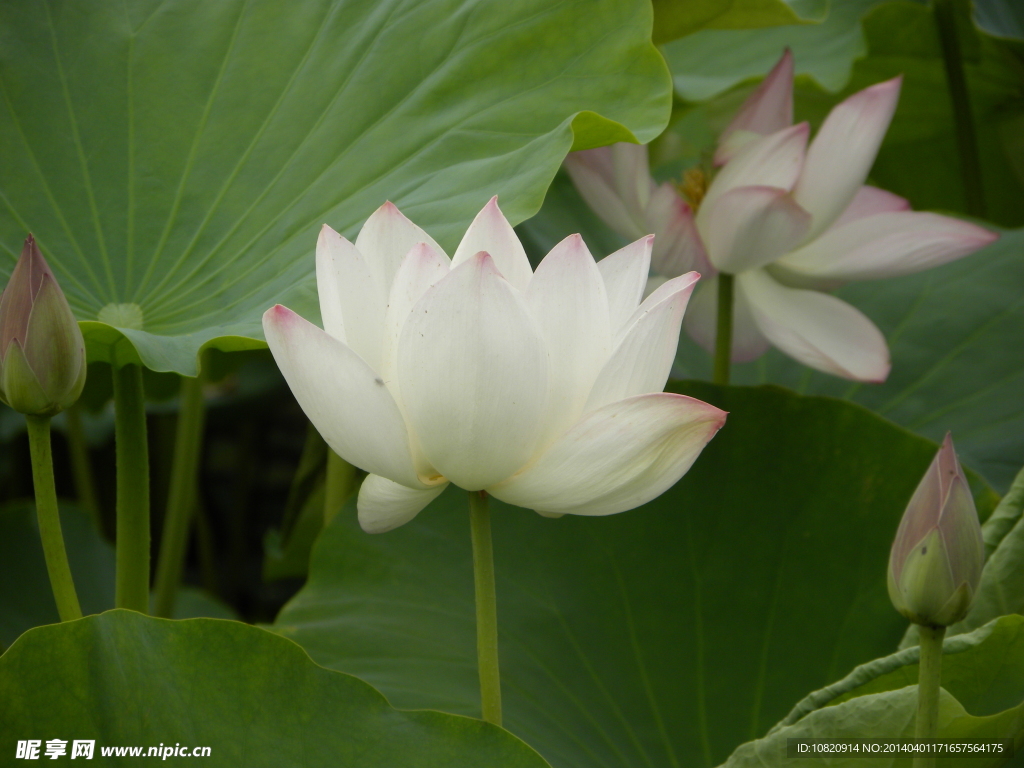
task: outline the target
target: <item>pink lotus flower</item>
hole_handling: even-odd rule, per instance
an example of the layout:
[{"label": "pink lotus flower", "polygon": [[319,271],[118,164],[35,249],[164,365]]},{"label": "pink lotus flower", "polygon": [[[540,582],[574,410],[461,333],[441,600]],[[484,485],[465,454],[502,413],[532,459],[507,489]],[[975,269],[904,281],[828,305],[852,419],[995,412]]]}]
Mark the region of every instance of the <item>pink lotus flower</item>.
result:
[{"label": "pink lotus flower", "polygon": [[692,272],[671,280],[641,303],[650,263],[651,237],[645,237],[596,263],[577,234],[556,245],[534,272],[518,239],[494,199],[476,216],[452,258],[389,202],[368,218],[354,245],[325,225],[317,245],[317,281],[324,331],[279,304],[265,312],[264,327],[269,347],[301,407],[334,452],[369,473],[358,494],[359,523],[369,532],[387,531],[410,520],[451,483],[470,491],[485,490],[498,499],[548,515],[608,515],[636,507],[660,495],[683,475],[725,420],[725,412],[693,398],[662,392],[674,358],[683,314],[698,275]]},{"label": "pink lotus flower", "polygon": [[657,281],[694,267],[710,277],[696,291],[685,325],[690,335],[710,352],[714,347],[718,271],[736,275],[732,360],[749,362],[773,346],[812,368],[853,380],[884,381],[890,369],[888,348],[880,330],[860,311],[826,292],[850,280],[868,280],[917,272],[967,255],[995,241],[997,234],[968,222],[931,213],[911,211],[907,200],[864,183],[895,110],[902,79],[878,83],[848,98],[833,109],[808,147],[809,125],[792,123],[792,57],[788,50],[721,135],[714,162],[721,167],[695,209],[671,184],[656,185],[648,170],[645,146],[622,144],[570,154],[565,166],[584,199],[615,230],[626,236],[653,232],[667,241],[652,259],[652,280]]}]

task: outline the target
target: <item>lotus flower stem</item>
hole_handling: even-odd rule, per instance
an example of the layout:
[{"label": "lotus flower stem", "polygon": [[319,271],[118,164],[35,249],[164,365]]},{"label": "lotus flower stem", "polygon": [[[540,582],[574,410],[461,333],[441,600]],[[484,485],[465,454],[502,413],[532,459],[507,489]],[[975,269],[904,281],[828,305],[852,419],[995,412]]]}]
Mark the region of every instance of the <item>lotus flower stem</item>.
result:
[{"label": "lotus flower stem", "polygon": [[724,385],[729,384],[732,340],[733,314],[734,280],[733,275],[722,272],[718,276],[717,317],[713,377],[714,383]]},{"label": "lotus flower stem", "polygon": [[[943,640],[946,632],[946,627],[919,626],[920,644],[918,705],[915,734],[917,738],[933,739],[937,735]],[[914,758],[914,768],[932,768],[936,757],[932,754],[920,754]]]},{"label": "lotus flower stem", "polygon": [[135,610],[144,613],[148,613],[150,558],[150,512],[148,448],[142,370],[138,365],[128,364],[114,370],[113,376],[117,478],[116,523],[116,572],[115,607]]},{"label": "lotus flower stem", "polygon": [[81,417],[81,405],[75,404],[65,411],[68,445],[75,490],[79,505],[93,517],[97,530],[103,530],[102,514],[99,506],[88,448]]},{"label": "lotus flower stem", "polygon": [[328,524],[337,514],[351,495],[355,484],[355,467],[340,457],[332,450],[328,448],[324,506],[324,524]]},{"label": "lotus flower stem", "polygon": [[180,390],[181,403],[179,411],[171,470],[170,487],[155,580],[154,615],[170,618],[173,613],[177,590],[181,577],[195,501],[205,413],[204,401],[202,395],[203,376],[182,378]]},{"label": "lotus flower stem", "polygon": [[475,588],[478,665],[480,682],[483,720],[500,726],[502,721],[494,568],[488,494],[483,491],[469,493]]},{"label": "lotus flower stem", "polygon": [[72,577],[62,534],[53,473],[49,417],[26,415],[34,486],[40,532],[48,574],[61,622],[81,618],[82,614]]},{"label": "lotus flower stem", "polygon": [[[986,208],[973,114],[971,108],[960,43],[957,31],[957,0],[935,0],[934,11],[943,54],[943,58],[952,105],[967,213],[980,218],[986,218]],[[965,2],[966,13],[970,14],[969,3]]]}]

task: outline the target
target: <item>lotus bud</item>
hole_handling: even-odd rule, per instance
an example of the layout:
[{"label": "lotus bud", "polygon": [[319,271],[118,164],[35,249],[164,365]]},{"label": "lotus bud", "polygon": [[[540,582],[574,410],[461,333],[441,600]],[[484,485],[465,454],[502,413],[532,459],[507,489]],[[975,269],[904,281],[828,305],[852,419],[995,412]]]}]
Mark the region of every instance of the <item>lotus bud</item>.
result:
[{"label": "lotus bud", "polygon": [[82,334],[65,297],[33,238],[30,234],[0,300],[0,399],[15,410],[27,415],[52,416],[76,402],[83,388],[86,374],[86,358]]},{"label": "lotus bud", "polygon": [[891,550],[888,574],[889,595],[896,609],[914,623],[936,627],[950,626],[964,618],[972,605],[980,581],[984,558],[984,544],[975,505],[965,476],[956,456],[951,438],[948,432],[940,449],[918,486],[903,516]]}]

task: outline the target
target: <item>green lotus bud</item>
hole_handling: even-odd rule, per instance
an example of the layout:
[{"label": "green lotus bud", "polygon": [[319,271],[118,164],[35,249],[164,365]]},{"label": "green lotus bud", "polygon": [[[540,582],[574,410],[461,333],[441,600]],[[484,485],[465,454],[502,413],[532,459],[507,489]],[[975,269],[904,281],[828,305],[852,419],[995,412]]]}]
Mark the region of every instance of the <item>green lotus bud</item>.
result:
[{"label": "green lotus bud", "polygon": [[972,603],[980,580],[984,559],[984,545],[975,505],[966,479],[955,453],[951,437],[947,434],[941,447],[918,486],[903,516],[891,550],[888,574],[889,595],[896,609],[914,623],[930,626],[949,626],[964,618]]},{"label": "green lotus bud", "polygon": [[65,297],[33,238],[30,234],[0,300],[0,399],[15,410],[28,415],[52,416],[77,401],[85,384],[86,360],[83,337]]}]

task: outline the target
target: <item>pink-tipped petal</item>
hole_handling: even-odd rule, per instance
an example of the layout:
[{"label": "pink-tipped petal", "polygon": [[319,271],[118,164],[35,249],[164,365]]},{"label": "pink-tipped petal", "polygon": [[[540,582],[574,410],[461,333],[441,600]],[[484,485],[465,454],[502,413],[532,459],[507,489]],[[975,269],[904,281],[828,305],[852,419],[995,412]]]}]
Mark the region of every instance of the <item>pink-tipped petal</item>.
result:
[{"label": "pink-tipped petal", "polygon": [[863,89],[833,108],[809,147],[802,172],[794,190],[795,199],[812,214],[814,220],[808,238],[813,237],[827,229],[851,203],[867,177],[892,118],[899,98],[901,76]]},{"label": "pink-tipped petal", "polygon": [[399,341],[398,368],[403,404],[410,427],[427,458],[441,475],[467,490],[480,490],[514,473],[533,456],[546,432],[549,355],[546,344],[519,291],[509,285],[487,253],[480,253],[457,267],[424,294],[403,325]]},{"label": "pink-tipped petal", "polygon": [[416,466],[411,452],[408,432],[401,414],[385,382],[348,346],[283,306],[277,305],[264,313],[263,326],[268,344],[278,366],[301,408],[329,445],[337,454],[355,466],[411,487],[426,488],[418,473],[428,476],[434,473],[427,465]]},{"label": "pink-tipped petal", "polygon": [[[618,180],[615,169],[615,163],[612,145],[598,148],[570,153],[564,161],[564,166],[578,192],[591,209],[613,230],[624,237],[634,239],[645,235],[644,210],[632,206],[633,201],[627,201],[617,186]],[[629,145],[641,149],[646,154],[646,147],[641,145]]]},{"label": "pink-tipped petal", "polygon": [[792,52],[787,48],[780,59],[763,81],[751,94],[744,103],[740,110],[721,135],[719,148],[715,155],[715,165],[722,165],[730,159],[733,146],[728,143],[730,138],[736,131],[764,135],[768,135],[791,125],[793,121],[793,78],[794,70]]},{"label": "pink-tipped petal", "polygon": [[890,371],[890,359],[885,339],[875,325],[857,309],[833,296],[815,291],[789,288],[777,282],[763,270],[753,270],[736,276],[736,292],[742,291],[749,304],[755,323],[772,344],[787,354],[808,366],[847,379],[876,382],[884,381]]},{"label": "pink-tipped petal", "polygon": [[525,290],[532,276],[532,269],[525,251],[514,230],[498,207],[497,196],[494,196],[477,215],[467,230],[452,260],[452,268],[456,267],[472,258],[476,254],[483,251],[489,254],[501,275],[513,286],[521,291]]},{"label": "pink-tipped petal", "polygon": [[370,474],[364,480],[360,488],[357,501],[358,520],[363,530],[368,533],[383,533],[394,529],[410,521],[448,487],[447,481],[426,490],[408,488],[378,475]]},{"label": "pink-tipped petal", "polygon": [[[701,280],[689,304],[684,320],[684,326],[689,335],[710,354],[714,355],[717,329],[717,309],[718,277]],[[734,292],[731,362],[746,362],[756,359],[769,349],[771,345],[755,324],[745,295],[741,292]]]},{"label": "pink-tipped petal", "polygon": [[836,228],[860,219],[882,213],[905,211],[910,209],[909,201],[889,191],[864,184],[857,192],[851,202],[831,227]]},{"label": "pink-tipped petal", "polygon": [[713,206],[701,209],[701,233],[711,261],[715,268],[726,273],[738,273],[770,263],[797,246],[804,238],[811,221],[810,215],[794,201],[792,195],[781,189],[772,187],[739,187],[718,198]]},{"label": "pink-tipped petal", "polygon": [[726,413],[702,401],[676,394],[657,393],[643,395],[612,403],[586,415],[546,450],[535,462],[507,480],[488,489],[495,497],[512,504],[550,514],[608,515],[634,508],[655,498],[675,484],[690,467],[707,443],[724,423]]},{"label": "pink-tipped petal", "polygon": [[805,246],[784,257],[778,264],[797,275],[841,281],[877,279],[913,273],[943,264],[979,250],[997,239],[998,234],[969,222],[926,212],[903,211],[873,215],[829,230]]},{"label": "pink-tipped petal", "polygon": [[713,272],[695,223],[693,210],[671,183],[666,182],[658,187],[652,194],[647,210],[647,220],[651,230],[656,234],[650,267],[655,273],[668,277],[675,277],[690,271],[697,271],[706,276]]},{"label": "pink-tipped petal", "polygon": [[667,381],[676,353],[683,316],[692,291],[700,276],[694,271],[670,280],[654,291],[635,312],[631,322],[621,334],[617,345],[598,375],[587,400],[584,412],[590,412],[613,402],[637,395],[661,391]]},{"label": "pink-tipped petal", "polygon": [[608,301],[610,328],[611,334],[617,334],[632,315],[642,300],[645,285],[649,274],[654,236],[648,235],[607,256],[596,264],[604,282]]},{"label": "pink-tipped petal", "polygon": [[355,246],[374,270],[375,275],[386,297],[395,275],[404,257],[414,245],[421,242],[426,243],[440,254],[444,254],[443,250],[426,232],[411,221],[391,202],[386,202],[371,215],[364,224],[357,237]]},{"label": "pink-tipped petal", "polygon": [[607,296],[601,272],[579,234],[573,234],[557,244],[540,263],[524,295],[527,307],[541,329],[554,365],[550,368],[547,432],[552,437],[564,431],[579,417],[595,379],[610,351],[611,337]]},{"label": "pink-tipped petal", "polygon": [[322,319],[327,333],[346,344],[366,361],[372,369],[379,372],[381,363],[381,344],[387,295],[372,264],[367,260],[358,248],[328,226],[323,225],[318,239],[316,253],[316,272]]},{"label": "pink-tipped petal", "polygon": [[791,190],[800,177],[809,130],[807,123],[801,123],[752,141],[718,172],[706,193],[697,215],[697,227],[703,232],[702,217],[713,208],[717,199],[738,187],[753,186],[775,187],[787,191]]}]

